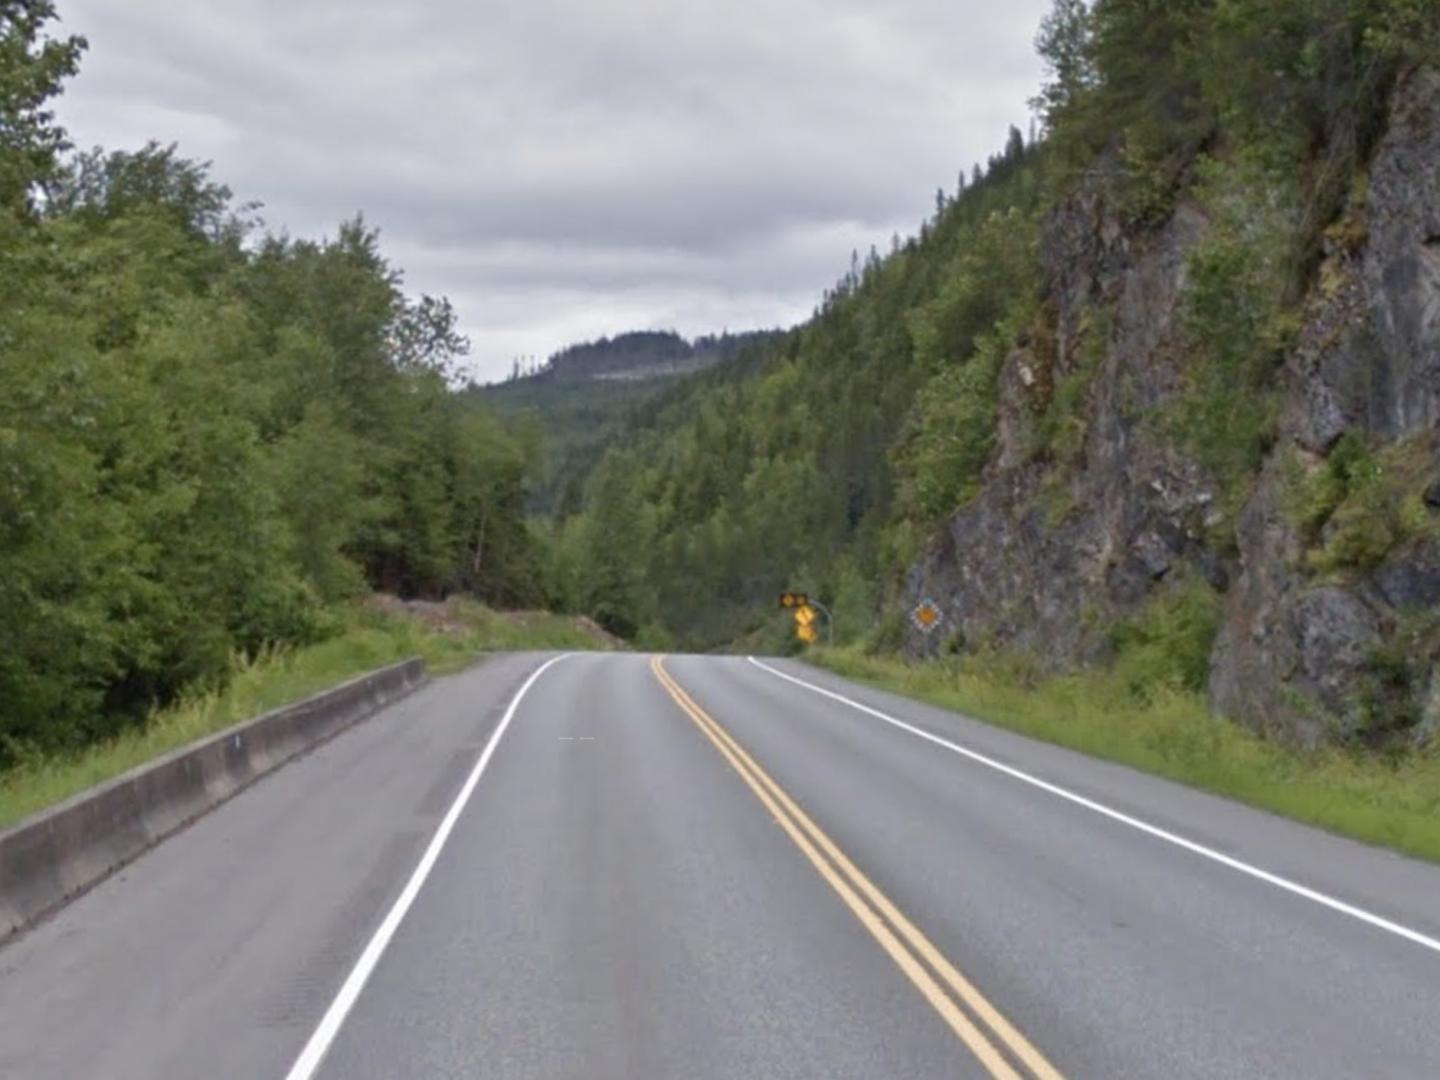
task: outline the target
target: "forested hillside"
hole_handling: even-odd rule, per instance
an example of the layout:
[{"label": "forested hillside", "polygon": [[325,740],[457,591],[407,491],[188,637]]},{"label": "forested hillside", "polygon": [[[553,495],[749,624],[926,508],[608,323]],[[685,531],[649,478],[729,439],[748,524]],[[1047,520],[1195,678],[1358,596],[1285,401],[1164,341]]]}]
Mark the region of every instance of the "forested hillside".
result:
[{"label": "forested hillside", "polygon": [[[1036,102],[1045,122],[1039,145],[1011,144],[898,250],[857,264],[809,322],[769,349],[755,371],[701,381],[622,434],[589,478],[585,510],[560,524],[555,571],[565,599],[619,629],[702,648],[764,629],[778,588],[805,587],[835,608],[837,636],[882,649],[1004,656],[1042,673],[1100,664],[1127,673],[1138,695],[1162,685],[1209,691],[1216,706],[1287,738],[1415,738],[1436,725],[1435,506],[1439,282],[1432,251],[1440,215],[1439,9],[1426,0],[1058,0],[1037,40],[1052,75]],[[904,616],[924,596],[945,611],[941,632],[924,636]]]},{"label": "forested hillside", "polygon": [[448,390],[447,368],[465,348],[445,300],[408,300],[371,227],[356,217],[319,242],[269,235],[203,164],[185,160],[172,146],[72,154],[47,105],[80,64],[84,42],[44,36],[54,13],[47,2],[6,2],[0,13],[0,465],[0,770],[22,759],[92,741],[129,724],[184,687],[223,676],[235,654],[320,638],[330,630],[329,605],[374,587],[415,596],[461,589],[509,606],[543,599],[523,511],[526,451],[493,417]]},{"label": "forested hillside", "polygon": [[553,355],[538,369],[525,374],[517,363],[512,378],[469,391],[486,407],[513,419],[543,448],[543,459],[532,478],[528,506],[538,515],[565,517],[579,509],[586,477],[607,444],[641,419],[640,407],[671,389],[672,381],[761,349],[777,335],[766,331],[704,336],[691,341],[672,331],[639,331],[572,345]]},{"label": "forested hillside", "polygon": [[[810,323],[779,338],[761,355],[707,372],[642,410],[590,477],[586,510],[562,523],[555,579],[564,599],[589,611],[619,633],[649,627],[685,646],[712,647],[748,632],[769,615],[775,594],[788,583],[804,585],[838,603],[849,635],[870,627],[877,591],[912,535],[908,508],[927,498],[919,491],[922,463],[898,465],[896,439],[921,387],[954,341],[978,349],[999,321],[1033,304],[1034,285],[1024,237],[1042,197],[1042,163],[1015,131],[1007,150],[916,238],[882,260],[875,252],[847,272]],[[977,434],[969,451],[983,457],[984,434]],[[916,332],[926,345],[917,357]]]}]

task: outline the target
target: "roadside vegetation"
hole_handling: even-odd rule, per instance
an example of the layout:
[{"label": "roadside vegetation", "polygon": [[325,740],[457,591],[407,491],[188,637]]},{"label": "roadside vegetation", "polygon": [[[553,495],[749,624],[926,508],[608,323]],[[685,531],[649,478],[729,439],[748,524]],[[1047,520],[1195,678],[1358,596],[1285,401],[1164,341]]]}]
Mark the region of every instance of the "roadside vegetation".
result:
[{"label": "roadside vegetation", "polygon": [[1366,842],[1440,862],[1440,753],[1433,751],[1388,755],[1332,747],[1307,751],[1288,748],[1211,714],[1203,695],[1176,679],[1153,678],[1141,694],[1122,664],[1112,671],[1091,671],[1063,677],[1040,677],[1024,659],[989,656],[955,657],[920,664],[849,648],[811,650],[805,658],[846,677],[976,717],[997,726],[1134,767]]},{"label": "roadside vegetation", "polygon": [[372,226],[356,216],[319,241],[272,232],[199,162],[187,160],[172,146],[74,152],[49,107],[86,50],[81,39],[54,37],[54,7],[44,0],[0,3],[0,378],[0,773],[140,730],[152,714],[276,655],[329,655],[335,608],[375,590],[436,599],[459,591],[501,607],[542,607],[547,600],[524,506],[525,479],[536,453],[532,441],[454,390],[455,363],[467,348],[448,300],[407,295]]},{"label": "roadside vegetation", "polygon": [[382,667],[414,656],[424,657],[431,676],[456,672],[488,651],[510,649],[593,649],[610,647],[610,640],[591,623],[545,612],[497,612],[473,601],[453,601],[447,604],[407,605],[397,602],[351,606],[330,615],[336,624],[323,642],[296,646],[270,645],[254,654],[236,654],[222,680],[187,688],[176,701],[153,711],[144,722],[106,740],[69,753],[35,754],[0,775],[0,830],[29,815],[203,737]]}]

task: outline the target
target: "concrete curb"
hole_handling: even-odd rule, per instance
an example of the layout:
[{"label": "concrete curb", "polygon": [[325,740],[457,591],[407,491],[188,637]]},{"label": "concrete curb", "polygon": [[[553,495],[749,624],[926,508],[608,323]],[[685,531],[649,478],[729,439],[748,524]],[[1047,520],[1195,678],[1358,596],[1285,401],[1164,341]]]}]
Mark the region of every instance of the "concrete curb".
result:
[{"label": "concrete curb", "polygon": [[272,770],[418,688],[426,679],[424,660],[412,658],[360,677],[296,703],[272,711],[185,746],[30,817],[0,833],[0,943],[44,917]]}]

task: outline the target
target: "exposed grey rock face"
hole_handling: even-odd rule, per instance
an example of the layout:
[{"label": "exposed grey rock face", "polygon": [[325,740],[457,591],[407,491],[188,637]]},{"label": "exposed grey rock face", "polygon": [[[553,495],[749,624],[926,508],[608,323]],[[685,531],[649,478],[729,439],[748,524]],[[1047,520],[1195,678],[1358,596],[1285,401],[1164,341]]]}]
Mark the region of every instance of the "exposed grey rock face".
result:
[{"label": "exposed grey rock face", "polygon": [[1293,407],[1288,414],[1294,438],[1309,449],[1324,450],[1346,429],[1357,428],[1393,438],[1440,422],[1440,73],[1424,69],[1412,75],[1397,93],[1390,126],[1374,158],[1362,209],[1368,234],[1359,254],[1334,249],[1330,254],[1344,278],[1332,294],[1318,298],[1289,377]]},{"label": "exposed grey rock face", "polygon": [[1353,593],[1338,587],[1322,586],[1301,592],[1289,609],[1291,634],[1298,644],[1299,667],[1291,681],[1296,690],[1315,696],[1325,708],[1327,715],[1353,721],[1349,713],[1353,706],[1351,691],[1357,678],[1365,669],[1372,651],[1381,641],[1379,617]]},{"label": "exposed grey rock face", "polygon": [[1369,430],[1393,437],[1436,425],[1440,418],[1440,72],[1422,71],[1413,76],[1398,98],[1390,130],[1371,171],[1369,199],[1369,240],[1361,268],[1376,348],[1368,355],[1378,363],[1372,374],[1367,416]]},{"label": "exposed grey rock face", "polygon": [[[1440,603],[1440,547],[1418,541],[1391,553],[1372,571],[1327,576],[1306,565],[1306,545],[1287,509],[1287,470],[1298,460],[1316,468],[1347,430],[1390,441],[1440,428],[1440,72],[1411,73],[1396,92],[1390,121],[1349,215],[1361,227],[1330,238],[1326,265],[1307,304],[1299,344],[1282,371],[1280,440],[1238,517],[1233,545],[1217,551],[1208,539],[1222,494],[1149,418],[1181,389],[1183,356],[1177,319],[1184,293],[1187,257],[1208,226],[1198,209],[1183,203],[1163,228],[1141,235],[1126,231],[1102,181],[1084,185],[1055,211],[1042,236],[1046,330],[1019,344],[1002,368],[997,446],[980,496],[952,519],[908,575],[909,597],[931,597],[945,609],[947,630],[930,637],[911,631],[912,652],[935,653],[949,632],[968,648],[984,642],[1022,650],[1052,671],[1102,659],[1108,649],[1106,629],[1178,580],[1199,574],[1225,597],[1211,664],[1210,693],[1215,707],[1277,737],[1314,744],[1366,725],[1379,652],[1395,648],[1404,627]],[[1088,364],[1095,367],[1082,410],[1084,433],[1079,455],[1062,467],[1033,461],[1032,431],[1056,385]],[[1413,670],[1411,701],[1420,732],[1440,733],[1440,671],[1427,656],[1406,657]],[[1440,481],[1416,501],[1440,509]]]},{"label": "exposed grey rock face", "polygon": [[[945,609],[947,630],[969,646],[983,642],[1028,651],[1047,669],[1062,669],[1096,659],[1108,649],[1105,627],[1143,601],[1187,561],[1218,581],[1227,579],[1223,561],[1200,539],[1214,496],[1198,469],[1169,450],[1145,425],[1146,418],[1181,386],[1175,324],[1188,252],[1206,228],[1196,209],[1182,206],[1165,228],[1138,239],[1127,235],[1102,183],[1084,187],[1059,207],[1047,225],[1042,252],[1053,341],[1032,342],[1014,350],[1001,371],[998,446],[984,489],[974,503],[956,515],[909,576],[911,597],[929,596]],[[1061,475],[1032,461],[1031,431],[1057,381],[1075,372],[1098,351],[1099,365],[1089,386],[1081,460]],[[929,637],[912,630],[909,647],[920,655],[938,650],[945,632]]]},{"label": "exposed grey rock face", "polygon": [[[1398,88],[1390,125],[1373,158],[1362,212],[1367,229],[1359,250],[1332,247],[1296,353],[1286,365],[1282,447],[1325,453],[1346,430],[1392,440],[1434,430],[1440,422],[1440,74],[1420,70]],[[1440,604],[1440,553],[1424,542],[1393,553],[1368,575],[1354,575],[1345,585],[1316,586],[1301,569],[1301,550],[1279,498],[1283,471],[1277,455],[1268,465],[1239,525],[1239,579],[1230,593],[1212,664],[1211,699],[1219,710],[1307,742],[1353,731],[1362,721],[1360,702],[1380,648],[1407,618]],[[1440,725],[1440,687],[1428,656],[1405,657],[1416,670],[1416,694],[1431,686],[1432,728]]]},{"label": "exposed grey rock face", "polygon": [[1433,671],[1425,692],[1420,711],[1420,719],[1413,734],[1412,741],[1417,746],[1423,746],[1432,743],[1440,734],[1440,671]]},{"label": "exposed grey rock face", "polygon": [[[1284,735],[1296,725],[1293,707],[1281,688],[1300,668],[1298,643],[1286,614],[1305,582],[1297,567],[1302,551],[1301,541],[1282,513],[1277,475],[1267,473],[1237,522],[1237,541],[1245,557],[1245,568],[1231,590],[1212,658],[1210,692],[1212,700],[1224,711],[1246,718],[1254,727],[1271,734]],[[1322,734],[1307,716],[1299,724],[1304,741],[1313,742]]]},{"label": "exposed grey rock face", "polygon": [[1428,540],[1396,553],[1380,565],[1374,573],[1374,583],[1385,603],[1398,612],[1422,611],[1440,606],[1440,544]]}]

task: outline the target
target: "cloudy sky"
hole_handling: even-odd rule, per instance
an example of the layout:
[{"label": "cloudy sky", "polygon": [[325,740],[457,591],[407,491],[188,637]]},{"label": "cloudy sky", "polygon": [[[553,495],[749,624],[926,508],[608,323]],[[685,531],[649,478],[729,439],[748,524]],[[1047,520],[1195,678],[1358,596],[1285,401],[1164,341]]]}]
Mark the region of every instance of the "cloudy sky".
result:
[{"label": "cloudy sky", "polygon": [[675,328],[686,334],[793,324],[846,268],[850,253],[914,231],[941,185],[953,191],[957,172],[1002,146],[1009,123],[1023,125],[1041,72],[1030,43],[1048,0],[415,0],[224,0],[58,0],[65,31],[86,34],[92,47],[58,109],[76,144],[134,149],[148,139],[178,143],[185,156],[214,161],[214,173],[244,200],[261,200],[268,225],[298,235],[321,236],[358,210],[381,229],[386,255],[405,271],[408,290],[450,295],[474,344],[472,363],[478,378],[500,377],[516,356],[542,358],[569,342],[632,329]]}]

